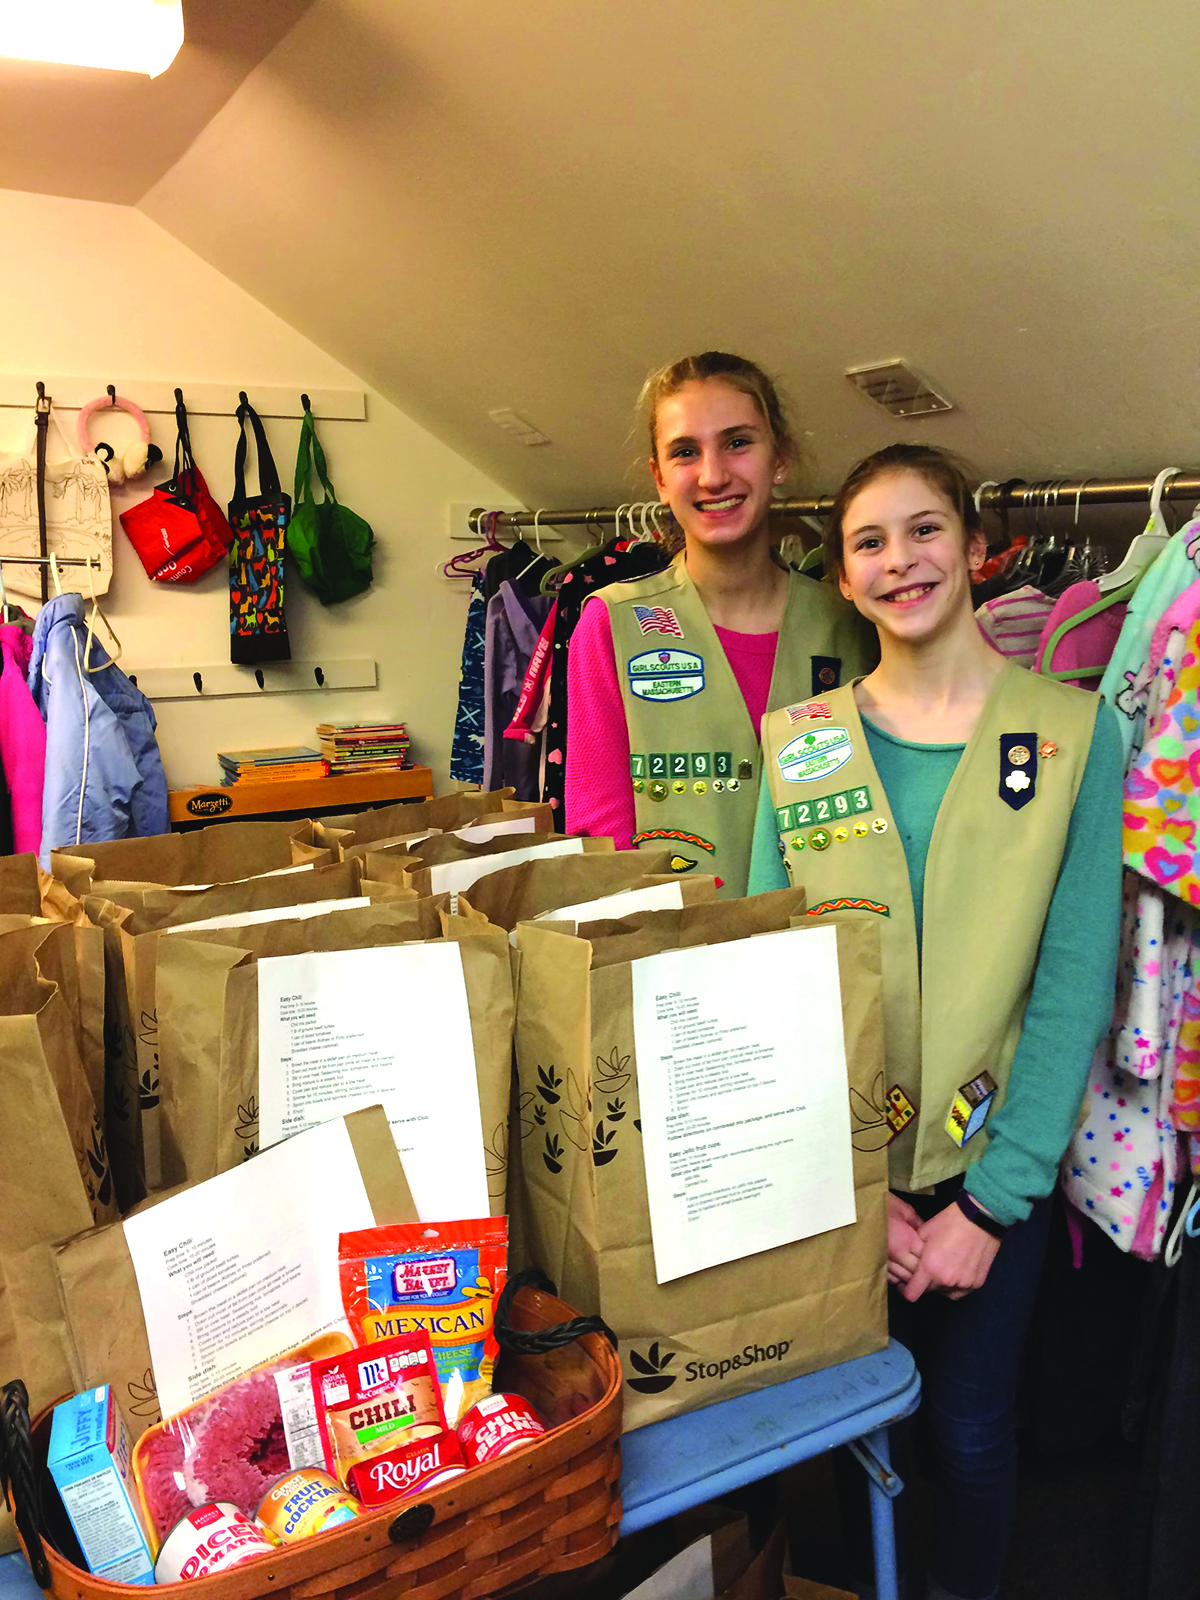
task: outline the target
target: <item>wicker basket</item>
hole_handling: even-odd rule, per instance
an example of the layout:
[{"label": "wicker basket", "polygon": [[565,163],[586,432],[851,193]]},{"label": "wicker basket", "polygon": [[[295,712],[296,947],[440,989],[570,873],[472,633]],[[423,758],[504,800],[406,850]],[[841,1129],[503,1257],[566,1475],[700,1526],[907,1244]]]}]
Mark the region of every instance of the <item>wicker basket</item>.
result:
[{"label": "wicker basket", "polygon": [[[474,1470],[416,1499],[373,1511],[348,1524],[208,1579],[155,1586],[165,1600],[255,1600],[268,1594],[290,1600],[484,1600],[539,1577],[583,1566],[605,1555],[616,1540],[620,1509],[621,1366],[614,1348],[601,1332],[589,1332],[555,1349],[503,1350],[496,1385],[525,1394],[547,1423],[548,1434],[525,1449]],[[20,1472],[10,1434],[8,1467],[22,1540],[36,1578],[60,1600],[127,1600],[132,1586],[100,1580],[46,1546],[43,1572],[27,1532],[37,1473],[44,1468],[52,1407],[32,1423],[33,1474]],[[511,1327],[535,1348],[554,1336],[541,1334],[577,1317],[575,1311],[548,1292],[523,1286],[511,1301]]]}]

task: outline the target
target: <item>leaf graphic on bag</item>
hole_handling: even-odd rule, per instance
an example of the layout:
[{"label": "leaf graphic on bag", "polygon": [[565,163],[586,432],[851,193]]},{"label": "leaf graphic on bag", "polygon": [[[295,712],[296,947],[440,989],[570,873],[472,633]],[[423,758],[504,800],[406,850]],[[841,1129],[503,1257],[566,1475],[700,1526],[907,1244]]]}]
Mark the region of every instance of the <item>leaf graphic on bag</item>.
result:
[{"label": "leaf graphic on bag", "polygon": [[596,1125],[593,1135],[593,1162],[596,1167],[606,1164],[612,1160],[618,1152],[612,1145],[616,1131],[610,1129],[606,1134],[602,1118]]},{"label": "leaf graphic on bag", "polygon": [[631,1059],[629,1055],[620,1055],[619,1047],[614,1046],[608,1058],[597,1056],[594,1077],[595,1087],[605,1095],[616,1094],[627,1086],[630,1081],[630,1075],[627,1069]]},{"label": "leaf graphic on bag", "polygon": [[161,1415],[157,1397],[156,1383],[152,1369],[148,1367],[145,1371],[141,1382],[131,1381],[127,1384],[129,1399],[129,1413],[141,1419],[150,1419],[157,1422]]},{"label": "leaf graphic on bag", "polygon": [[237,1114],[236,1133],[239,1139],[247,1139],[252,1138],[258,1133],[259,1113],[257,1098],[251,1095],[246,1105],[239,1104]]},{"label": "leaf graphic on bag", "polygon": [[563,1149],[556,1135],[547,1134],[542,1159],[549,1170],[553,1173],[560,1173],[562,1169],[561,1160]]},{"label": "leaf graphic on bag", "polygon": [[508,1162],[508,1127],[507,1120],[502,1120],[493,1131],[490,1142],[485,1143],[485,1165],[487,1176],[489,1199],[502,1199],[505,1193]]},{"label": "leaf graphic on bag", "polygon": [[587,1099],[574,1074],[568,1071],[566,1079],[567,1095],[571,1110],[564,1106],[560,1111],[560,1119],[564,1134],[576,1148],[585,1153],[589,1147],[588,1124],[590,1120],[590,1108]]},{"label": "leaf graphic on bag", "polygon": [[538,1082],[538,1092],[544,1100],[551,1104],[557,1104],[561,1097],[559,1093],[563,1082],[562,1078],[556,1075],[553,1067],[546,1068],[539,1066],[537,1070]]},{"label": "leaf graphic on bag", "polygon": [[546,1109],[540,1104],[535,1105],[533,1115],[535,1124],[539,1127],[546,1127]]},{"label": "leaf graphic on bag", "polygon": [[626,1113],[625,1104],[620,1098],[608,1102],[607,1109],[610,1121],[618,1121],[623,1119]]},{"label": "leaf graphic on bag", "polygon": [[[518,1104],[518,1117],[521,1139],[528,1138],[534,1131],[534,1122],[525,1115],[536,1098],[532,1090],[526,1090],[520,1094]],[[533,1117],[537,1119],[540,1107],[534,1106]],[[544,1124],[544,1113],[540,1121]]]},{"label": "leaf graphic on bag", "polygon": [[883,1099],[883,1073],[879,1072],[873,1081],[870,1099],[853,1087],[849,1092],[852,1126],[851,1143],[853,1148],[866,1152],[875,1152],[886,1147],[894,1135],[886,1119],[886,1106]]}]

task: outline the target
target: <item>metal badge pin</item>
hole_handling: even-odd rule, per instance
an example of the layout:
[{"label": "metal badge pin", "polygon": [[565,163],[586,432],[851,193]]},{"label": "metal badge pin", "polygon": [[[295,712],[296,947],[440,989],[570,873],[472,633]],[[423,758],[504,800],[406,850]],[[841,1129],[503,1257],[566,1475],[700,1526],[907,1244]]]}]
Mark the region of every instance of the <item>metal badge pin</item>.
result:
[{"label": "metal badge pin", "polygon": [[683,780],[675,780],[672,785],[673,792],[677,795],[682,795],[686,793],[687,785]]},{"label": "metal badge pin", "polygon": [[1008,760],[1015,766],[1025,766],[1031,760],[1031,752],[1025,745],[1017,744],[1010,747],[1008,751]]},{"label": "metal badge pin", "polygon": [[669,792],[667,784],[660,780],[656,780],[649,785],[648,792],[650,799],[657,802],[665,800]]},{"label": "metal badge pin", "polygon": [[877,834],[882,834],[886,832],[888,828],[888,820],[882,817],[876,817],[872,819],[870,826],[873,832]]},{"label": "metal badge pin", "polygon": [[715,779],[712,786],[714,793],[723,793],[725,786],[724,780]]},{"label": "metal badge pin", "polygon": [[739,761],[737,775],[738,779],[749,779],[753,777],[754,773],[754,766],[751,760],[743,759]]},{"label": "metal badge pin", "polygon": [[706,795],[708,786],[706,780],[698,780],[693,783],[693,792],[698,796]]},{"label": "metal badge pin", "polygon": [[732,778],[727,781],[727,792],[736,792],[740,790],[740,782],[737,778]]},{"label": "metal badge pin", "polygon": [[855,822],[852,829],[853,835],[857,838],[865,838],[869,830],[869,824],[861,820]]},{"label": "metal badge pin", "polygon": [[819,827],[812,829],[808,837],[808,844],[813,850],[822,851],[827,849],[832,841],[830,833],[827,829]]},{"label": "metal badge pin", "polygon": [[835,842],[846,842],[849,837],[849,830],[843,826],[839,826],[834,830],[833,835]]},{"label": "metal badge pin", "polygon": [[805,839],[801,836],[796,836],[791,839],[790,843],[792,848],[797,851],[802,851],[805,847]]},{"label": "metal badge pin", "polygon": [[1047,760],[1055,756],[1058,752],[1058,748],[1055,742],[1050,740],[1045,740],[1039,745],[1038,754],[1042,759]]},{"label": "metal badge pin", "polygon": [[635,779],[633,782],[633,789],[635,793],[640,794],[644,792],[645,786],[643,780],[639,779]]}]

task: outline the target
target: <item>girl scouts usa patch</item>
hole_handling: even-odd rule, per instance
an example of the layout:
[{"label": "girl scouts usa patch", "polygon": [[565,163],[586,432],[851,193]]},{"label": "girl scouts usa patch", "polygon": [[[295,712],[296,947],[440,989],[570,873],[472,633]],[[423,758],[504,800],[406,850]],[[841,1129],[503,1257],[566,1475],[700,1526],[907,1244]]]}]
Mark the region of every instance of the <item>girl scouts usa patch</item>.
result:
[{"label": "girl scouts usa patch", "polygon": [[640,653],[629,659],[627,665],[631,693],[636,697],[652,701],[679,701],[702,691],[705,684],[703,657],[693,652],[675,648],[661,648]]},{"label": "girl scouts usa patch", "polygon": [[777,761],[782,778],[790,782],[813,782],[825,779],[848,761],[853,753],[849,732],[843,727],[827,727],[801,733],[786,743],[778,753]]}]

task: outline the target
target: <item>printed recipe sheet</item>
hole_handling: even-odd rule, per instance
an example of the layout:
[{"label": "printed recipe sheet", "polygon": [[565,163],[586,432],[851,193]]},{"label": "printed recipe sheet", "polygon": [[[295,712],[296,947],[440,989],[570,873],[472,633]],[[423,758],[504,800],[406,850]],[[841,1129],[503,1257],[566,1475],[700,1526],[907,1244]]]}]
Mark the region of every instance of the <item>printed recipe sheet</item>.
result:
[{"label": "printed recipe sheet", "polygon": [[307,1128],[377,1102],[387,1114],[419,1217],[426,1221],[487,1216],[489,1204],[473,1040],[460,947],[453,940],[258,959],[260,1135],[264,1149]]},{"label": "printed recipe sheet", "polygon": [[795,929],[644,958],[631,963],[636,1065],[656,1275],[660,1283],[854,1222],[855,1215],[848,1090],[835,929]]},{"label": "printed recipe sheet", "polygon": [[340,1294],[337,1260],[339,1232],[374,1226],[374,1217],[345,1123],[339,1119],[126,1219],[123,1229],[138,1283],[162,1416],[171,1416],[254,1367],[299,1346],[330,1328],[348,1332]]}]

